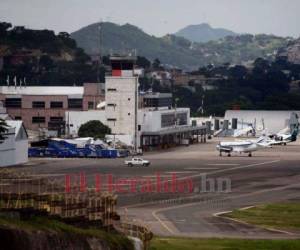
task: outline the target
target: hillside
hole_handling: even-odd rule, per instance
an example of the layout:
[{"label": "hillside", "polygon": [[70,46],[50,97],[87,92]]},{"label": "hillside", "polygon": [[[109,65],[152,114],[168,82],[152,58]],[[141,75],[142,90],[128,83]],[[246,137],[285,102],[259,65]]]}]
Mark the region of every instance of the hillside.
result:
[{"label": "hillside", "polygon": [[[138,55],[148,57],[146,58],[153,60],[158,57],[162,63],[187,69],[196,69],[200,66],[206,65],[211,63],[215,64],[234,63],[240,64],[248,61],[254,60],[259,57],[274,59],[278,49],[285,46],[288,42],[288,38],[283,38],[270,35],[247,35],[229,36],[219,40],[202,43],[193,43],[184,38],[173,35],[167,35],[160,38],[148,35],[139,28],[129,24],[122,25],[118,25],[111,23],[101,23],[102,50],[102,54],[117,53],[124,53],[136,49]],[[90,55],[99,53],[100,40],[99,23],[95,23],[79,30],[71,34],[71,37],[75,39],[78,45],[84,49]]]},{"label": "hillside", "polygon": [[[164,39],[158,38],[147,34],[137,27],[127,24],[121,26],[111,23],[101,23],[102,36],[101,46],[103,50],[102,54],[117,53],[126,53],[130,51],[136,50],[138,54],[153,60],[158,57],[162,60],[164,64],[168,64],[185,68],[198,64],[198,60],[193,55],[189,48],[171,43],[165,42]],[[84,49],[87,53],[91,55],[99,53],[100,39],[100,34],[99,30],[100,24],[96,23],[83,28],[71,34],[71,37],[75,39],[78,45]]]},{"label": "hillside", "polygon": [[177,36],[183,37],[193,42],[206,42],[216,40],[218,40],[227,36],[233,36],[238,35],[234,32],[226,29],[218,28],[212,28],[209,24],[205,23],[201,23],[203,24],[195,25],[190,25],[182,29],[175,33],[176,37]]},{"label": "hillside", "polygon": [[287,57],[287,59],[290,63],[299,64],[300,64],[300,37],[299,39],[292,41],[290,41],[286,47],[284,47],[279,50],[278,56],[282,56]]},{"label": "hillside", "polygon": [[124,236],[114,232],[109,233],[97,228],[80,228],[51,218],[33,216],[32,218],[23,219],[17,218],[7,217],[1,214],[0,219],[0,232],[1,236],[0,239],[1,249],[10,250],[40,249],[47,250],[93,250],[97,249],[102,250],[116,250],[120,249],[129,250],[133,250],[134,246],[130,240]]},{"label": "hillside", "polygon": [[10,84],[15,84],[11,81],[16,76],[18,84],[26,78],[27,84],[55,84],[60,85],[75,84],[81,84],[86,81],[94,81],[97,79],[96,74],[97,71],[89,64],[90,58],[83,50],[76,45],[76,41],[72,39],[68,33],[64,32],[57,34],[50,30],[34,30],[19,26],[13,27],[11,23],[0,22],[0,84],[6,84],[7,77],[10,76]]}]

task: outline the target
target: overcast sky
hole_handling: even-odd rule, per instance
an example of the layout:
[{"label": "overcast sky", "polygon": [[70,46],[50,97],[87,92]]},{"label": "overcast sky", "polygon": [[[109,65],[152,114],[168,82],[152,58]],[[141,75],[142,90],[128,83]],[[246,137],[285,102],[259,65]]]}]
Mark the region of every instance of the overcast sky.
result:
[{"label": "overcast sky", "polygon": [[146,32],[157,36],[161,36],[167,33],[173,33],[190,24],[198,24],[206,22],[215,27],[227,28],[239,33],[263,33],[299,37],[300,35],[300,0],[0,0],[0,21],[8,21],[16,25],[24,25],[30,28],[43,28],[52,29],[57,32],[62,31],[72,32],[82,27],[101,20],[113,22],[120,24],[129,23],[140,27]]}]

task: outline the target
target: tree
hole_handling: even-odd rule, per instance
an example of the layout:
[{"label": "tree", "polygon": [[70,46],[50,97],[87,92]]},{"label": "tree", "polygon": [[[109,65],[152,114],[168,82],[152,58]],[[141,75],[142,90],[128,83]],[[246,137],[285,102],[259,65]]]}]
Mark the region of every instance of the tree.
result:
[{"label": "tree", "polygon": [[6,122],[4,122],[6,121],[0,118],[0,143],[1,143],[7,138],[3,135],[8,131],[8,126]]},{"label": "tree", "polygon": [[159,59],[157,58],[153,61],[152,66],[154,70],[155,68],[155,70],[160,68],[161,63]]},{"label": "tree", "polygon": [[138,56],[137,59],[136,64],[140,67],[144,68],[145,69],[150,68],[151,64],[151,63],[147,58],[140,56]]},{"label": "tree", "polygon": [[50,56],[46,55],[42,55],[44,56],[41,56],[40,61],[39,60],[40,66],[41,66],[45,68],[47,70],[53,67],[54,63]]},{"label": "tree", "polygon": [[12,26],[12,24],[10,23],[4,22],[0,22],[0,36],[3,37],[7,34],[8,28],[9,30]]},{"label": "tree", "polygon": [[229,73],[232,78],[240,79],[244,78],[247,74],[247,68],[241,65],[237,65],[229,69]]},{"label": "tree", "polygon": [[78,133],[78,136],[83,137],[104,138],[106,134],[110,134],[111,133],[111,129],[99,121],[97,120],[92,120],[80,126]]}]

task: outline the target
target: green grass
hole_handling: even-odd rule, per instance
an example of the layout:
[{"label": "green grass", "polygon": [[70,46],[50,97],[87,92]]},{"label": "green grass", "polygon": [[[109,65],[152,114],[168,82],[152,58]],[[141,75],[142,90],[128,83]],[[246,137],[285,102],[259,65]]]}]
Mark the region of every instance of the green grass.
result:
[{"label": "green grass", "polygon": [[300,240],[253,240],[231,239],[203,239],[181,238],[154,238],[151,243],[150,250],[293,250],[300,249]]},{"label": "green grass", "polygon": [[[198,250],[273,250],[293,250],[300,249],[300,239],[290,240],[255,240],[233,239],[205,239],[183,238],[163,238],[155,237],[151,243],[151,250],[183,250],[187,249]],[[259,206],[245,210],[235,210],[231,213],[225,215],[228,217],[238,219],[253,224],[270,228],[300,230],[300,203],[293,202],[293,203],[272,204]]]},{"label": "green grass", "polygon": [[52,232],[69,234],[73,234],[82,236],[99,238],[108,243],[109,247],[113,249],[133,249],[132,242],[126,237],[119,234],[106,232],[100,229],[95,228],[91,228],[85,229],[66,224],[60,221],[43,217],[35,217],[28,220],[23,220],[15,219],[4,217],[0,217],[0,226],[15,228],[26,231],[37,231]]},{"label": "green grass", "polygon": [[247,222],[259,226],[277,229],[296,230],[300,230],[300,202],[295,202],[291,203],[273,204],[263,205],[259,206],[245,210],[235,210],[231,213],[224,215],[227,217],[233,218]]}]

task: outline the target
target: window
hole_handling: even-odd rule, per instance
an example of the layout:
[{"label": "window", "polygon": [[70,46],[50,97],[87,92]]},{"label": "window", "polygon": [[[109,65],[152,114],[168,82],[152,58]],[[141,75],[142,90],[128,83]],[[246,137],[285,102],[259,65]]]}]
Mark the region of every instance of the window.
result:
[{"label": "window", "polygon": [[68,107],[71,109],[82,109],[82,99],[68,99]]},{"label": "window", "polygon": [[116,119],[114,118],[108,118],[107,121],[111,123],[111,125],[112,123],[114,127],[116,124]]},{"label": "window", "polygon": [[45,102],[43,101],[33,101],[32,104],[32,108],[45,108]]},{"label": "window", "polygon": [[50,108],[63,108],[63,102],[57,101],[52,101],[50,104]]},{"label": "window", "polygon": [[122,70],[132,70],[133,68],[133,63],[129,62],[124,62],[126,63],[122,63]]},{"label": "window", "polygon": [[128,98],[128,101],[132,100],[130,99],[132,98]]},{"label": "window", "polygon": [[108,88],[107,91],[109,92],[113,92],[118,90],[115,88]]},{"label": "window", "polygon": [[113,107],[115,111],[116,105],[116,104],[109,103],[108,105],[107,103],[107,107]]},{"label": "window", "polygon": [[187,125],[187,113],[176,113],[176,117],[174,112],[171,114],[163,114],[161,117],[161,126],[162,128],[167,127],[174,126],[175,124],[178,125]]},{"label": "window", "polygon": [[128,113],[128,117],[129,116],[132,114]]},{"label": "window", "polygon": [[32,117],[32,122],[33,124],[40,123],[45,123],[45,117],[41,117],[40,116],[36,117]]},{"label": "window", "polygon": [[21,108],[22,104],[22,102],[21,98],[6,98],[5,103],[5,107],[10,108]]},{"label": "window", "polygon": [[94,109],[94,102],[88,102],[88,109]]},{"label": "window", "polygon": [[169,127],[175,125],[175,114],[165,114],[161,116],[161,126],[162,128],[167,127]]},{"label": "window", "polygon": [[176,115],[177,123],[177,125],[187,125],[187,113],[180,113]]},{"label": "window", "polygon": [[63,121],[63,117],[50,117],[50,121],[53,122],[62,122]]}]

